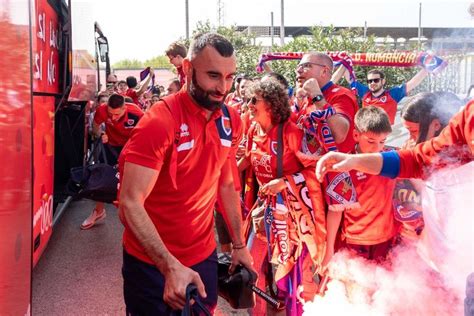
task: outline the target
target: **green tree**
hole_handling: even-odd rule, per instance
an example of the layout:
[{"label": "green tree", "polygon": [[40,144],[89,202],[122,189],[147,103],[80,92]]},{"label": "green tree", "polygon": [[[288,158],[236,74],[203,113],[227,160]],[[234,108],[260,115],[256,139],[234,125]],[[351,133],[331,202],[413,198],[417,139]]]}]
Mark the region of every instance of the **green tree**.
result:
[{"label": "green tree", "polygon": [[[244,73],[251,76],[257,76],[256,67],[258,59],[263,50],[261,45],[255,44],[256,38],[255,34],[250,34],[242,32],[238,32],[236,26],[224,27],[222,26],[217,28],[212,26],[209,21],[203,22],[198,22],[194,31],[193,32],[193,36],[197,34],[209,32],[213,31],[224,36],[233,44],[237,58],[237,73]],[[187,44],[189,48],[189,41]]]},{"label": "green tree", "polygon": [[168,69],[170,70],[174,68],[172,64],[169,61],[168,57],[164,55],[160,55],[162,56],[156,56],[143,62],[143,63],[145,66],[149,66],[155,69]]},{"label": "green tree", "polygon": [[[376,52],[389,50],[387,42],[377,46],[374,36],[364,37],[362,28],[346,28],[337,30],[332,26],[327,27],[317,26],[311,27],[311,35],[307,36],[300,36],[281,47],[276,45],[272,49],[275,51],[288,52],[299,52],[318,51],[322,52],[331,51],[345,51],[349,53],[362,52]],[[415,69],[403,69],[391,67],[383,67],[382,69],[386,75],[387,86],[399,84],[410,79],[417,70]],[[273,70],[282,74],[290,80],[290,82],[295,82],[295,72],[297,61],[275,61],[270,63]],[[354,68],[356,76],[359,80],[365,80],[367,73],[372,68],[356,66]]]},{"label": "green tree", "polygon": [[134,69],[143,68],[143,62],[140,61],[136,59],[124,59],[114,63],[112,67],[116,69]]}]

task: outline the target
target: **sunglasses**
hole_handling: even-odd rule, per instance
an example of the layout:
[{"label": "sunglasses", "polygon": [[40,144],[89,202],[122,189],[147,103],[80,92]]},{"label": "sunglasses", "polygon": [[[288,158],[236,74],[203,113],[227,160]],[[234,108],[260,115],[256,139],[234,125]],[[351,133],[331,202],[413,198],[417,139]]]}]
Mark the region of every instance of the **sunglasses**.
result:
[{"label": "sunglasses", "polygon": [[381,78],[377,78],[373,79],[367,79],[367,83],[369,84],[372,83],[379,83],[381,80]]}]

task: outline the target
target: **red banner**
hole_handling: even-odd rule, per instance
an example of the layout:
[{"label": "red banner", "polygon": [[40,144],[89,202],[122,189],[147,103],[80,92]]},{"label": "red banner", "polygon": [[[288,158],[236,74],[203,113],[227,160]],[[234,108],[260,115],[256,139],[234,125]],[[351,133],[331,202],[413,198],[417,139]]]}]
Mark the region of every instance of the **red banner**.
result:
[{"label": "red banner", "polygon": [[[335,63],[341,63],[352,72],[351,65],[365,66],[388,67],[410,67],[419,66],[424,68],[431,72],[437,73],[448,64],[440,58],[430,53],[424,52],[401,51],[372,53],[348,53],[335,51],[333,52],[325,52],[332,58]],[[262,54],[257,65],[257,71],[263,71],[263,64],[268,61],[277,60],[298,60],[302,58],[305,53],[299,52],[274,52],[270,53]]]}]

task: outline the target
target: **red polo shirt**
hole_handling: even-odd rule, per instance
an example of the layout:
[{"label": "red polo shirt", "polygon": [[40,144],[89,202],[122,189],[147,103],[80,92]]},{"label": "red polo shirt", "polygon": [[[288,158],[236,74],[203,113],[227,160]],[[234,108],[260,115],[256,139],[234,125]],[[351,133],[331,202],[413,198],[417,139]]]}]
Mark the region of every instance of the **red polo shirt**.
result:
[{"label": "red polo shirt", "polygon": [[350,172],[351,178],[356,189],[358,201],[362,207],[345,211],[342,231],[347,243],[361,245],[375,245],[386,241],[392,238],[399,232],[399,224],[395,220],[392,199],[395,184],[395,180],[381,176],[372,175],[353,170]]},{"label": "red polo shirt", "polygon": [[[176,94],[176,101],[180,104],[181,118],[173,118],[170,111],[163,101],[156,103],[148,112],[134,131],[130,140],[123,150],[120,159],[120,168],[122,174],[124,162],[128,162],[161,171],[152,191],[145,201],[145,208],[168,250],[184,265],[191,266],[205,260],[216,248],[214,233],[214,222],[213,211],[216,200],[219,181],[223,165],[229,159],[236,169],[235,151],[241,139],[241,121],[234,109],[229,109],[231,119],[230,126],[225,120],[220,109],[214,112],[208,122],[203,108],[194,103],[186,91],[182,90]],[[122,218],[125,228],[123,239],[124,248],[130,254],[143,261],[154,264]],[[170,172],[170,161],[176,129],[178,123],[180,133],[177,147],[177,173]],[[216,126],[216,119],[228,128],[232,129],[232,142],[223,141]],[[177,188],[173,187],[173,176],[175,176]]]},{"label": "red polo shirt", "polygon": [[108,117],[107,108],[107,104],[103,104],[99,106],[96,110],[94,117],[94,122],[99,125],[105,122],[105,131],[108,137],[108,143],[112,146],[124,146],[130,137],[131,132],[138,122],[144,113],[134,104],[125,103],[126,109],[124,115],[117,121],[113,121]]},{"label": "red polo shirt", "polygon": [[345,140],[341,143],[337,145],[339,151],[345,153],[352,151],[356,143],[353,137],[354,123],[355,115],[359,109],[356,97],[349,89],[339,86],[335,84],[330,81],[321,89],[323,93],[324,97],[329,104],[333,106],[337,114],[346,117],[349,122],[350,126]]},{"label": "red polo shirt", "polygon": [[135,89],[130,88],[126,91],[125,95],[126,97],[130,97],[132,99],[135,104],[141,107],[141,104],[140,104],[138,95]]},{"label": "red polo shirt", "polygon": [[[273,127],[269,132],[265,134],[258,123],[254,128],[249,131],[247,147],[247,156],[250,161],[256,176],[260,184],[264,184],[277,177],[277,151],[278,129],[278,125]],[[303,165],[298,159],[296,154],[300,149],[303,136],[303,131],[296,126],[293,122],[287,121],[283,126],[283,175],[288,175],[296,173],[303,169]]]}]

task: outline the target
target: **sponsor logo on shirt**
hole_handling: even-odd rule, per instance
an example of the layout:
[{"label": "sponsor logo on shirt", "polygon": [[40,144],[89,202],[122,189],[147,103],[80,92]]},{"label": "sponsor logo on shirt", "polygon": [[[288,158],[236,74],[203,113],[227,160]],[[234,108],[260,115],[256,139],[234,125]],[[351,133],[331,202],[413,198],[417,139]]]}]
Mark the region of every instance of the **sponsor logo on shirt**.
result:
[{"label": "sponsor logo on shirt", "polygon": [[357,170],[356,177],[357,175],[357,180],[362,180],[367,178],[366,174],[362,172],[358,171]]},{"label": "sponsor logo on shirt", "polygon": [[253,141],[251,151],[256,151],[257,149],[257,144],[254,142]]},{"label": "sponsor logo on shirt", "polygon": [[271,174],[272,170],[270,163],[271,161],[271,157],[272,156],[264,154],[266,155],[262,155],[260,159],[256,158],[258,157],[253,157],[252,163],[255,168],[256,166],[256,168],[260,166],[264,168],[265,171]]},{"label": "sponsor logo on shirt", "polygon": [[188,125],[185,124],[187,123],[183,123],[179,128],[181,130],[181,134],[180,132],[179,137],[185,137],[189,136],[189,129]]}]

